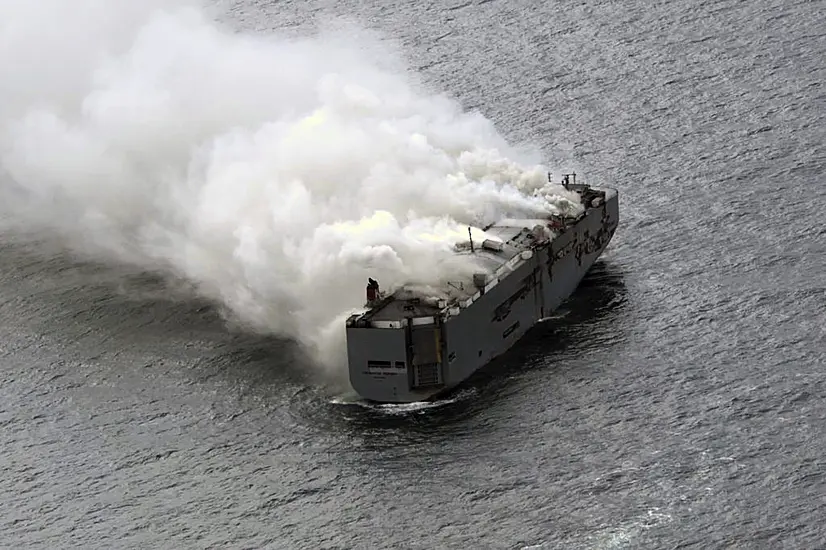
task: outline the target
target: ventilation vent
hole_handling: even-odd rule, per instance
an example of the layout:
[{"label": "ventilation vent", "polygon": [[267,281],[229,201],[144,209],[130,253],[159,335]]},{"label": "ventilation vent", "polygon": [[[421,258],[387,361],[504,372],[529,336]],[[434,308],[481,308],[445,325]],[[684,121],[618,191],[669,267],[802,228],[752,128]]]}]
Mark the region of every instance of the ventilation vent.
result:
[{"label": "ventilation vent", "polygon": [[442,385],[442,380],[440,366],[438,363],[429,363],[427,364],[416,365],[414,369],[414,388],[422,388]]},{"label": "ventilation vent", "polygon": [[494,251],[503,251],[503,242],[490,239],[485,239],[482,244],[482,247]]}]

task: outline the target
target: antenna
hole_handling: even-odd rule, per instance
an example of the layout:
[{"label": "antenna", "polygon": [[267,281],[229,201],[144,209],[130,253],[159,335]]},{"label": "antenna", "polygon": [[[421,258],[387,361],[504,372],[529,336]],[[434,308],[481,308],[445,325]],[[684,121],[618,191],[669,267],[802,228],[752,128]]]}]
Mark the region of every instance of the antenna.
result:
[{"label": "antenna", "polygon": [[474,253],[474,246],[471,232],[471,228],[472,227],[468,226],[468,232],[469,236],[471,253]]}]

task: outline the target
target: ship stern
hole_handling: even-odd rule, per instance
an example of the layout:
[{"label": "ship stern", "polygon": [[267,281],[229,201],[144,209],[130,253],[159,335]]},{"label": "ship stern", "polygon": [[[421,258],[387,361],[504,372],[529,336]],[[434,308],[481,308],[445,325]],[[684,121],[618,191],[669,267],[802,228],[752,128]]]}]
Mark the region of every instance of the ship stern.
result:
[{"label": "ship stern", "polygon": [[407,403],[427,400],[444,390],[441,354],[441,327],[437,324],[413,326],[407,319],[397,321],[373,322],[361,320],[355,316],[348,320],[346,329],[349,378],[353,389],[366,400],[384,403]]}]

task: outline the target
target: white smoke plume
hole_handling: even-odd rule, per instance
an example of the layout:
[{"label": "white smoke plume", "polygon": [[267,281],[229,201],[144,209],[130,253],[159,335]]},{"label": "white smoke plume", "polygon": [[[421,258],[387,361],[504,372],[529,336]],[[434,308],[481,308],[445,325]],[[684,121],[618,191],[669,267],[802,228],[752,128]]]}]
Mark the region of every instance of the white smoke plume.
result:
[{"label": "white smoke plume", "polygon": [[473,268],[451,254],[452,244],[466,236],[466,224],[485,224],[505,215],[526,215],[580,207],[577,198],[557,186],[546,186],[545,170],[516,154],[483,116],[463,112],[457,102],[423,91],[382,45],[334,32],[300,39],[245,35],[220,26],[198,6],[152,0],[0,0],[0,215],[22,229],[48,230],[77,251],[186,279],[252,330],[291,337],[303,344],[321,364],[333,367],[345,363],[343,318],[363,305],[366,277],[377,278],[385,290],[409,281],[430,284]]}]

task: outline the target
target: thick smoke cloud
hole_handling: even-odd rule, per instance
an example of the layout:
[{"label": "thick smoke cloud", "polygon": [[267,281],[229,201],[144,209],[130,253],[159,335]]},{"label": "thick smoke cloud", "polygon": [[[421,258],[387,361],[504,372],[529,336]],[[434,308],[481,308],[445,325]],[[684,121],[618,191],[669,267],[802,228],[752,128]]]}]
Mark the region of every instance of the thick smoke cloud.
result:
[{"label": "thick smoke cloud", "polygon": [[451,254],[454,243],[466,237],[466,224],[481,226],[504,215],[517,216],[580,208],[576,197],[546,182],[545,171],[511,150],[489,121],[446,98],[424,92],[383,47],[342,33],[322,34],[300,40],[246,35],[218,26],[200,7],[160,1],[76,0],[0,0],[0,212],[9,228],[48,231],[78,252],[186,279],[248,329],[295,338],[323,365],[336,368],[345,361],[343,318],[363,305],[365,280],[372,275],[387,289],[411,281],[430,285],[473,269],[470,263]]}]

